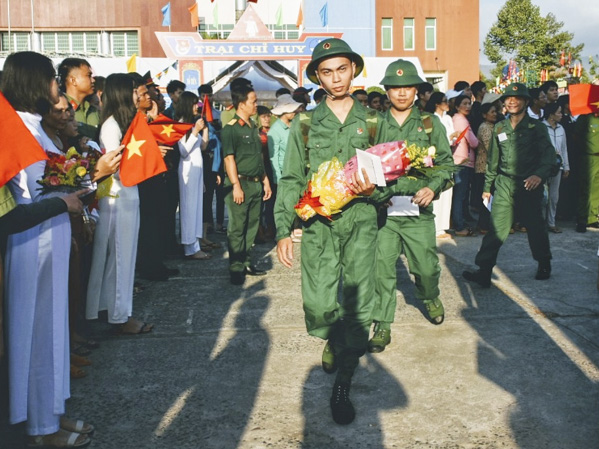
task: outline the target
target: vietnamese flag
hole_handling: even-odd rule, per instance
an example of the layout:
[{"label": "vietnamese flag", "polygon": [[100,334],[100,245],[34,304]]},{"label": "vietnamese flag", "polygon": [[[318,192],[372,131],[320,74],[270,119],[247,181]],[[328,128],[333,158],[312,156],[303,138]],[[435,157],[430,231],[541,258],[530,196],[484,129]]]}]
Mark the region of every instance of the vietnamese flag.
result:
[{"label": "vietnamese flag", "polygon": [[569,86],[571,116],[594,113],[599,112],[599,85],[583,84],[573,84]]},{"label": "vietnamese flag", "polygon": [[209,98],[208,97],[206,93],[204,96],[202,107],[202,111],[201,116],[205,118],[206,122],[212,123],[214,121],[212,109]]},{"label": "vietnamese flag", "polygon": [[162,114],[159,114],[152,122],[148,124],[155,140],[166,145],[173,145],[179,141],[194,125],[192,124],[177,122]]},{"label": "vietnamese flag", "polygon": [[8,101],[0,91],[0,93],[0,130],[0,134],[2,138],[0,141],[0,187],[4,185],[9,181],[23,169],[36,162],[48,159],[46,153]]},{"label": "vietnamese flag", "polygon": [[149,178],[166,171],[167,169],[153,134],[147,122],[146,116],[139,111],[135,116],[124,137],[121,143],[125,146],[120,166],[120,178],[123,185],[129,187],[136,185]]}]

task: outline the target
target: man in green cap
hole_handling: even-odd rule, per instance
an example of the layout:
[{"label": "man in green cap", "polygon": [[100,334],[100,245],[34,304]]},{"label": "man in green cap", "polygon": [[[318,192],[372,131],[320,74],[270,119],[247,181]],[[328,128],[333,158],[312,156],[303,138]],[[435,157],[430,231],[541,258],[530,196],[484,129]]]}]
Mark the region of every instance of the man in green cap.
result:
[{"label": "man in green cap", "polygon": [[231,91],[232,101],[237,113],[221,130],[221,137],[226,175],[224,184],[225,200],[229,213],[229,224],[227,229],[229,257],[230,282],[235,285],[242,285],[246,275],[259,276],[267,274],[251,264],[250,251],[256,237],[259,225],[261,201],[267,201],[271,195],[270,184],[264,168],[262,154],[262,145],[257,128],[249,118],[257,112],[257,98],[252,85],[243,85]]},{"label": "man in green cap", "polygon": [[[307,330],[310,335],[328,340],[323,353],[323,368],[328,374],[338,370],[330,402],[333,418],[338,424],[350,424],[356,415],[349,397],[351,380],[360,356],[366,352],[372,309],[374,246],[377,231],[376,208],[372,195],[376,188],[365,175],[363,182],[355,172],[349,182],[350,187],[359,196],[330,220],[318,215],[306,222],[301,243],[302,292]],[[356,154],[356,148],[365,150],[379,140],[382,127],[382,117],[376,112],[365,108],[349,94],[352,81],[362,70],[364,65],[362,58],[341,39],[325,39],[316,46],[306,72],[310,80],[321,85],[328,95],[313,111],[299,113],[292,123],[281,177],[279,181],[275,213],[278,258],[284,266],[291,267],[293,258],[293,245],[290,235],[293,220],[296,216],[294,207],[306,188],[308,181],[322,163],[336,157],[343,165]],[[339,284],[342,279],[343,299],[338,302]]]},{"label": "man in green cap", "polygon": [[436,115],[421,112],[415,105],[418,86],[426,81],[421,79],[414,64],[401,58],[389,65],[380,84],[384,86],[392,105],[384,116],[389,141],[402,141],[424,148],[435,147],[435,164],[441,168],[433,171],[428,178],[401,177],[384,188],[385,200],[390,199],[391,204],[405,200],[417,207],[417,213],[390,209],[384,225],[378,232],[375,269],[376,301],[373,313],[375,326],[374,335],[368,346],[369,352],[382,352],[391,340],[390,327],[394,319],[396,304],[396,263],[403,250],[407,258],[410,272],[414,276],[417,296],[424,304],[432,323],[438,325],[444,321],[444,308],[439,296],[440,267],[436,246],[436,232],[432,202],[442,191],[452,176],[451,168],[454,164],[445,129]]},{"label": "man in green cap", "polygon": [[528,230],[527,234],[533,257],[539,264],[535,278],[539,280],[549,279],[551,272],[551,254],[546,223],[543,217],[543,185],[556,162],[555,151],[551,143],[546,127],[539,121],[528,116],[526,107],[530,99],[527,87],[520,83],[513,83],[507,87],[502,97],[509,117],[495,125],[488,150],[488,162],[482,199],[486,203],[491,201],[491,228],[484,238],[474,261],[479,268],[476,272],[463,271],[464,278],[477,283],[484,288],[489,288],[491,284],[491,276],[500,248],[508,237],[515,213],[519,215],[523,224]]}]

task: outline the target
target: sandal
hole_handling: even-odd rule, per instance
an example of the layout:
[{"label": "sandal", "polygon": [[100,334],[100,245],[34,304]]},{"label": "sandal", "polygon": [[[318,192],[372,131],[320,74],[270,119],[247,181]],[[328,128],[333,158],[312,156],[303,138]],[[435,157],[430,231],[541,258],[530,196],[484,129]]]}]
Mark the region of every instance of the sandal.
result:
[{"label": "sandal", "polygon": [[97,349],[100,347],[99,343],[91,339],[87,339],[75,333],[72,334],[71,340],[76,343],[80,345],[84,346],[89,349]]},{"label": "sandal", "polygon": [[186,259],[193,260],[207,260],[212,258],[212,256],[201,250],[192,255],[186,256]]},{"label": "sandal", "polygon": [[72,342],[71,348],[70,352],[77,355],[85,357],[85,356],[89,356],[92,352],[90,349],[85,346],[85,345],[74,342]]},{"label": "sandal", "polygon": [[71,353],[70,356],[71,365],[78,366],[76,367],[91,366],[92,362],[88,358],[77,355],[78,354]]},{"label": "sandal", "polygon": [[549,227],[548,230],[553,233],[560,234],[558,233],[562,233],[562,230],[560,228],[556,227]]},{"label": "sandal", "polygon": [[64,416],[60,418],[60,429],[70,432],[78,433],[84,435],[92,435],[95,431],[95,427],[92,425],[81,420],[74,420],[66,418]]},{"label": "sandal", "polygon": [[81,368],[80,368],[73,364],[71,364],[70,367],[70,378],[73,379],[79,379],[83,378],[87,376],[87,372]]},{"label": "sandal", "polygon": [[27,445],[28,448],[43,448],[47,449],[54,448],[82,448],[86,447],[91,443],[91,439],[86,435],[74,432],[69,432],[64,430],[60,430],[52,435],[45,435],[31,436],[28,438]]},{"label": "sandal", "polygon": [[[150,333],[153,329],[154,325],[145,322],[141,322],[135,319],[130,318],[128,322],[122,324],[116,325],[116,335],[136,335]],[[134,323],[138,324],[135,329],[127,329],[127,325],[130,325]]]},{"label": "sandal", "polygon": [[470,228],[464,228],[463,230],[459,231],[455,231],[455,235],[457,236],[464,237],[474,236],[475,235],[472,229]]},{"label": "sandal", "polygon": [[202,238],[201,240],[200,238],[200,245],[203,247],[208,247],[214,249],[218,249],[222,248],[222,245],[219,243],[210,241],[210,240]]}]

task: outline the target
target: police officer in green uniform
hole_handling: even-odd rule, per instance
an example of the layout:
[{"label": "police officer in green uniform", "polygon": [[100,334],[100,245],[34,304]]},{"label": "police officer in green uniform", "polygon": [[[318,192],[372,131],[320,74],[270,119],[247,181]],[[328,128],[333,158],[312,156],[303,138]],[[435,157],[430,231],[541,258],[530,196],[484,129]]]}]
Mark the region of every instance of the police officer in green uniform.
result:
[{"label": "police officer in green uniform", "polygon": [[[328,373],[338,371],[330,403],[333,417],[338,424],[348,424],[354,420],[355,412],[349,397],[351,379],[360,357],[366,352],[372,310],[374,285],[373,272],[377,226],[374,199],[375,187],[365,176],[364,183],[355,172],[349,182],[350,188],[361,197],[354,200],[331,220],[318,216],[305,223],[301,245],[302,293],[307,331],[310,335],[329,340],[323,353],[323,369]],[[356,154],[356,149],[366,149],[374,143],[382,129],[382,117],[375,111],[367,109],[348,94],[352,81],[362,70],[364,65],[362,58],[340,39],[325,39],[316,46],[306,72],[310,80],[321,85],[327,93],[327,97],[313,111],[299,113],[292,123],[275,208],[278,259],[287,267],[291,267],[293,256],[293,245],[290,234],[295,215],[294,206],[306,188],[308,181],[321,163],[336,158],[344,164]],[[343,299],[338,302],[339,284],[342,279]]]},{"label": "police officer in green uniform", "polygon": [[436,246],[436,233],[432,202],[451,179],[454,164],[445,130],[438,117],[420,111],[414,104],[418,86],[425,81],[420,78],[414,65],[408,61],[400,59],[388,65],[385,75],[380,84],[384,85],[392,106],[384,116],[389,141],[404,140],[408,145],[415,144],[419,147],[428,148],[433,145],[436,150],[435,163],[440,169],[432,171],[428,178],[401,177],[384,188],[385,199],[390,198],[391,202],[399,200],[398,196],[408,196],[413,204],[419,206],[419,216],[387,216],[384,226],[378,231],[375,270],[376,302],[373,312],[375,333],[368,346],[369,352],[382,352],[391,341],[390,326],[394,320],[396,305],[396,264],[402,250],[407,257],[410,273],[415,277],[416,296],[423,301],[432,323],[441,324],[444,318],[444,308],[439,296],[440,267]]},{"label": "police officer in green uniform", "polygon": [[221,131],[221,137],[226,175],[224,186],[226,196],[225,200],[229,213],[229,224],[227,229],[228,241],[230,280],[233,285],[242,285],[246,275],[258,276],[267,274],[251,264],[250,251],[255,239],[259,224],[261,202],[269,199],[271,195],[271,188],[263,166],[262,153],[262,146],[257,127],[251,123],[250,117],[257,112],[257,97],[251,85],[243,85],[231,91],[233,104],[236,109],[236,114]]},{"label": "police officer in green uniform", "polygon": [[488,161],[483,196],[483,201],[489,201],[493,192],[490,230],[484,237],[475,261],[479,269],[475,272],[463,271],[464,278],[487,288],[491,286],[491,275],[500,248],[507,238],[513,221],[515,211],[528,231],[527,234],[533,257],[538,263],[538,268],[535,278],[539,280],[549,279],[551,272],[551,255],[547,227],[542,213],[543,185],[556,162],[555,152],[546,128],[541,122],[528,116],[526,109],[530,96],[525,85],[518,83],[513,83],[507,87],[502,97],[509,117],[495,125],[488,151]]}]

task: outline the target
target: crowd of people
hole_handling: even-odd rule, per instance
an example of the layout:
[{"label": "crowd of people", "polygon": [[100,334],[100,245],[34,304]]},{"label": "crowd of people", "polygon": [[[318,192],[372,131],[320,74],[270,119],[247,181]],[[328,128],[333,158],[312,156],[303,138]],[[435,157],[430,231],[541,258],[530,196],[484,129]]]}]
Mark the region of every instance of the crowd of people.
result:
[{"label": "crowd of people", "polygon": [[[463,273],[466,279],[489,288],[498,251],[511,232],[527,232],[534,259],[538,262],[537,280],[549,279],[551,272],[548,232],[561,233],[556,221],[576,220],[576,232],[599,227],[599,118],[595,115],[571,117],[568,94],[558,95],[558,85],[551,80],[534,89],[514,82],[500,95],[488,91],[485,83],[460,81],[443,93],[422,79],[413,63],[400,59],[388,65],[380,87],[351,90],[352,81],[364,68],[364,60],[341,39],[326,39],[317,45],[305,73],[320,89],[279,89],[273,109],[261,105],[250,80],[239,77],[230,82],[232,106],[221,111],[212,108],[212,86],[206,85],[191,93],[181,81],[171,81],[166,88],[170,107],[149,74],[115,73],[105,78],[93,76],[93,69],[85,59],[67,58],[55,69],[50,59],[35,52],[14,53],[6,59],[0,82],[0,92],[47,155],[96,155],[97,161],[79,190],[71,192],[40,189],[39,181],[45,176],[45,159],[24,167],[0,188],[0,236],[2,240],[4,320],[0,353],[8,367],[10,423],[26,422],[28,447],[85,447],[91,442],[94,425],[64,416],[71,380],[85,376],[91,352],[100,345],[87,336],[87,320],[97,320],[103,311],[116,334],[136,335],[151,332],[154,326],[134,317],[133,296],[146,287],[135,279],[162,282],[179,273],[165,264],[168,255],[203,262],[222,246],[208,235],[226,232],[230,283],[243,286],[246,277],[267,275],[251,260],[252,245],[276,241],[278,258],[285,267],[293,266],[293,244],[301,242],[302,294],[308,334],[327,340],[321,357],[324,371],[337,373],[330,402],[333,419],[341,425],[352,422],[356,413],[349,398],[352,376],[364,351],[381,352],[389,345],[396,307],[396,262],[405,253],[421,301],[432,324],[442,325],[445,314],[439,288],[440,269],[436,240],[485,235],[475,261],[479,271]],[[402,177],[382,188],[373,184],[365,172],[346,180],[356,199],[330,220],[319,216],[303,223],[294,208],[320,164],[335,157],[345,164],[359,150],[395,140],[435,149],[435,171],[428,177]],[[139,113],[149,123],[164,116],[189,128],[174,145],[159,145],[167,170],[130,187],[122,182],[119,168],[124,148],[123,138]],[[407,213],[397,205],[406,200],[418,213]],[[343,301],[337,298],[342,283]]]}]

